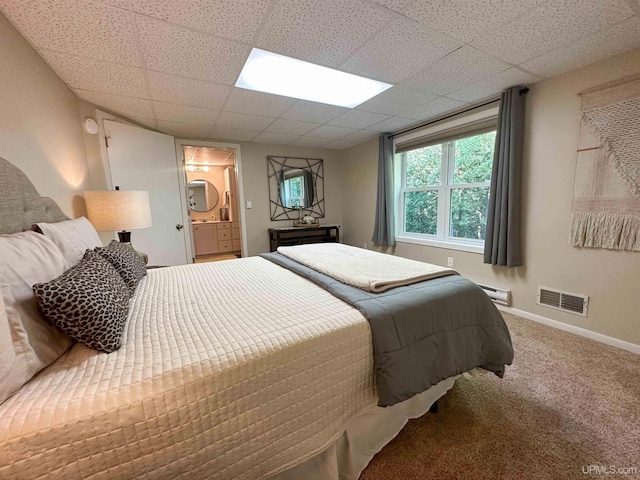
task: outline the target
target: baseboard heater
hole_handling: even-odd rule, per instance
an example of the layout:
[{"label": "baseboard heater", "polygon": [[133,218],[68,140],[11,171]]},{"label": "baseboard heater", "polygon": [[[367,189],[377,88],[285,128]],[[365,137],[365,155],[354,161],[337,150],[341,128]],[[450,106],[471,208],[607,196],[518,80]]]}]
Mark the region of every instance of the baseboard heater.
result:
[{"label": "baseboard heater", "polygon": [[506,290],[482,284],[477,284],[489,297],[493,302],[499,304],[508,306],[510,303],[510,290]]}]

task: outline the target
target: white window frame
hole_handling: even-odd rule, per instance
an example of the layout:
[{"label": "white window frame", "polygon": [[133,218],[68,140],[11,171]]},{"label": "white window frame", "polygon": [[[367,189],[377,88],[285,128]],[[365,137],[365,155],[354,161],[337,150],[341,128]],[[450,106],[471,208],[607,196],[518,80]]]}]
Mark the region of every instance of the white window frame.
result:
[{"label": "white window frame", "polygon": [[[285,179],[284,183],[285,185],[285,197],[288,201],[288,204],[293,205],[297,200],[297,205],[302,205],[303,203],[305,193],[304,190],[304,182],[301,177],[292,177],[294,178]],[[297,179],[295,178],[300,178],[300,196],[293,196],[291,184],[291,180]],[[298,206],[293,208],[299,208]]]},{"label": "white window frame", "polygon": [[[451,208],[451,194],[454,189],[481,187],[490,187],[490,181],[471,183],[454,183],[455,159],[455,140],[442,141],[441,172],[441,181],[439,186],[432,186],[413,188],[406,188],[406,168],[407,152],[400,153],[395,156],[395,160],[399,167],[400,178],[397,201],[396,241],[464,251],[475,253],[484,253],[484,240],[476,239],[467,239],[450,235]],[[405,232],[405,193],[419,191],[438,191],[437,231],[436,235],[423,233]],[[470,133],[466,138],[489,132]]]}]

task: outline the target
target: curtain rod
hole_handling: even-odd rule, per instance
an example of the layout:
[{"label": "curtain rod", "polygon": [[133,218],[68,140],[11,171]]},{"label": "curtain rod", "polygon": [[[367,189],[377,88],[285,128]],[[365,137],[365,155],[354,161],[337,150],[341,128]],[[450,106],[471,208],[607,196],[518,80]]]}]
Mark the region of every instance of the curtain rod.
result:
[{"label": "curtain rod", "polygon": [[[459,115],[467,112],[501,101],[498,97],[496,99],[489,101],[449,115],[444,117],[438,118],[433,120],[399,132],[389,135],[389,139],[424,127]],[[527,94],[529,90],[528,86],[519,90],[519,95]]]}]

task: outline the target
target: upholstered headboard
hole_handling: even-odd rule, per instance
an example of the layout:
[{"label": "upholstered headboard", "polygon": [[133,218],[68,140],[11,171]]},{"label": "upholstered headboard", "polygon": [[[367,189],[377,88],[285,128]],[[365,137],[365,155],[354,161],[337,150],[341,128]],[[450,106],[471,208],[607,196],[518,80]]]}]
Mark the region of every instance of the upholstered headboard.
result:
[{"label": "upholstered headboard", "polygon": [[9,234],[19,232],[30,228],[34,223],[43,222],[56,222],[68,219],[52,199],[45,197],[41,197],[31,182],[23,172],[3,158],[0,158],[0,234]]}]

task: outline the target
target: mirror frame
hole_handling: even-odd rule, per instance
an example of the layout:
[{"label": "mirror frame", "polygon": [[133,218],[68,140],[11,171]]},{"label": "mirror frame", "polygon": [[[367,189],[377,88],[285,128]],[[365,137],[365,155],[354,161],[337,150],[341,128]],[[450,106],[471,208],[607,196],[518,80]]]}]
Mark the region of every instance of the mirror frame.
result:
[{"label": "mirror frame", "polygon": [[286,207],[281,202],[279,180],[284,170],[295,169],[301,169],[310,171],[312,175],[314,191],[314,196],[313,201],[310,206],[302,209],[302,216],[310,215],[316,218],[325,218],[324,187],[324,176],[323,159],[294,157],[267,156],[267,175],[269,190],[271,221],[294,220],[298,219],[299,213],[299,209]]},{"label": "mirror frame", "polygon": [[[189,212],[202,213],[206,213],[211,211],[215,209],[220,202],[220,193],[212,182],[202,178],[197,178],[187,182],[186,187],[186,191],[187,203]],[[204,211],[192,209],[190,203],[189,188],[191,181],[203,181],[209,184],[216,192],[216,201],[212,208]]]}]

